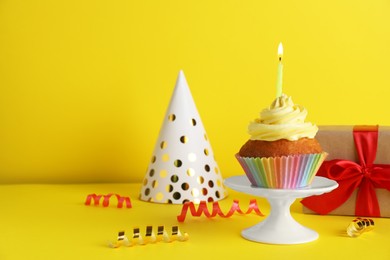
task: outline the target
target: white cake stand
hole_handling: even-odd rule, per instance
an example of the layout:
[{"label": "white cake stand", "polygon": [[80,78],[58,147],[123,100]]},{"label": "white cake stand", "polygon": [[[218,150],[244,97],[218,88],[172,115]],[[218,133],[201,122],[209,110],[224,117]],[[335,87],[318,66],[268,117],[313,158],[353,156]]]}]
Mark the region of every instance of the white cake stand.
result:
[{"label": "white cake stand", "polygon": [[244,238],[252,241],[273,244],[297,244],[310,242],[318,238],[318,233],[301,225],[292,218],[290,211],[291,204],[298,198],[302,198],[314,195],[318,195],[329,192],[338,187],[338,183],[332,180],[322,177],[315,176],[311,186],[300,189],[275,189],[261,188],[253,186],[245,175],[227,178],[224,182],[226,186],[238,191],[257,196],[264,197],[270,202],[271,209],[269,216],[261,222],[253,226],[243,230],[241,234]]}]

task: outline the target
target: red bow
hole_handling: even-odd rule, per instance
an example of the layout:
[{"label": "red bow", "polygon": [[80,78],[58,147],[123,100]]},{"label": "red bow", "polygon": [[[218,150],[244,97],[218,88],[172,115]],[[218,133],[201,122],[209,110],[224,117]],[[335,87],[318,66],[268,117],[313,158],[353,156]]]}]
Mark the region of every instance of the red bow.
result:
[{"label": "red bow", "polygon": [[384,188],[390,191],[390,165],[380,164],[374,164],[376,154],[378,139],[378,126],[368,127],[354,127],[353,131],[353,135],[356,149],[359,160],[359,164],[351,161],[343,160],[338,159],[324,162],[318,171],[317,176],[322,176],[338,181],[339,187],[329,193],[324,194],[320,196],[314,196],[306,198],[301,201],[306,207],[320,214],[327,214],[343,204],[351,195],[355,189],[359,188],[357,194],[355,210],[355,215],[360,216],[380,217],[380,212],[379,205],[376,194],[375,188]]}]

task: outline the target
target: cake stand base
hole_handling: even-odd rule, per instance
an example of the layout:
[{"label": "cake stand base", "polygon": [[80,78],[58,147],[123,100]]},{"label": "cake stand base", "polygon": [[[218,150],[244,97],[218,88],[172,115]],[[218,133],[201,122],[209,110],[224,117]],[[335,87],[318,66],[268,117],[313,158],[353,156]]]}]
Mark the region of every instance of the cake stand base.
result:
[{"label": "cake stand base", "polygon": [[338,187],[337,182],[321,177],[315,177],[311,186],[305,188],[292,190],[286,189],[273,189],[261,188],[252,186],[246,176],[235,176],[225,180],[225,185],[235,190],[258,196],[264,197],[269,201],[271,208],[269,216],[263,221],[252,227],[245,229],[241,233],[244,238],[252,241],[273,244],[297,244],[310,242],[316,240],[319,236],[317,232],[301,225],[292,218],[290,211],[290,207],[296,198],[302,198],[314,195],[319,195],[330,191]]},{"label": "cake stand base", "polygon": [[290,213],[290,205],[296,200],[291,198],[279,199],[273,199],[267,198],[271,206],[271,211],[269,216],[263,221],[256,225],[242,231],[242,236],[247,239],[252,241],[259,242],[277,244],[294,244],[310,242],[318,238],[318,233],[301,225],[293,219]]}]

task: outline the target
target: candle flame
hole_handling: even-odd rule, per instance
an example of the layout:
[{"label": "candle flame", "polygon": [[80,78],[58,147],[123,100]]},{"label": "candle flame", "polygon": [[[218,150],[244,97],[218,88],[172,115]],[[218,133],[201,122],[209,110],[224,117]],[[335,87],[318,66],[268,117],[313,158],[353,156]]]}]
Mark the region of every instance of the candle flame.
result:
[{"label": "candle flame", "polygon": [[283,56],[283,47],[282,43],[279,43],[278,50],[278,56],[279,60],[281,60]]}]

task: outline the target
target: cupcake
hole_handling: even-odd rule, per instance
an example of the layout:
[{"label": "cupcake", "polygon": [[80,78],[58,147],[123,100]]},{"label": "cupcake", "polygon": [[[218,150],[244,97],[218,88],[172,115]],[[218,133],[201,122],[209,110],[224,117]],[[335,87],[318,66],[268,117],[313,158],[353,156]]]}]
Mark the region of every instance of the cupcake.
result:
[{"label": "cupcake", "polygon": [[260,113],[260,117],[251,122],[248,127],[248,131],[250,138],[241,148],[236,157],[243,168],[252,185],[265,188],[286,189],[293,189],[302,188],[310,185],[318,169],[328,154],[323,151],[315,136],[318,130],[317,126],[309,122],[305,122],[307,111],[304,107],[294,104],[290,96],[283,94],[275,99],[271,105]]}]

